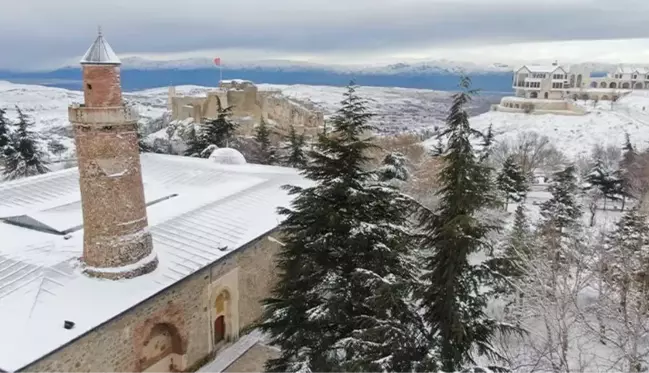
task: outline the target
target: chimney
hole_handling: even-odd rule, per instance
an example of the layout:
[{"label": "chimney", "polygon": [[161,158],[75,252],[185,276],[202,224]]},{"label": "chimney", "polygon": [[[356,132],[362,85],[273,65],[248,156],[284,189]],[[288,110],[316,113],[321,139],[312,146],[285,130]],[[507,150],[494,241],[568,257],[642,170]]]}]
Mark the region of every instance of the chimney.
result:
[{"label": "chimney", "polygon": [[73,126],[77,154],[83,215],[84,243],[83,254],[84,272],[90,276],[111,279],[131,278],[151,272],[157,267],[158,260],[153,248],[152,239],[149,233],[137,137],[138,112],[123,104],[120,82],[120,60],[99,31],[98,36],[81,61],[83,77],[84,104],[69,106],[69,120]]}]

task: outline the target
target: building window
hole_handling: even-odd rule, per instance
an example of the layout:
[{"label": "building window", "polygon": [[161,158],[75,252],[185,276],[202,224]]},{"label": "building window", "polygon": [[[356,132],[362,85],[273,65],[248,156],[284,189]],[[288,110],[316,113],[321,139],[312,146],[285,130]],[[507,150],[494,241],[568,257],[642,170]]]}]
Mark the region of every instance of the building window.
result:
[{"label": "building window", "polygon": [[632,78],[633,79],[637,79],[637,75],[635,73]]},{"label": "building window", "polygon": [[217,317],[214,323],[214,343],[215,345],[219,343],[225,339],[225,318],[222,314],[221,316]]},{"label": "building window", "polygon": [[554,76],[553,74],[553,79],[558,80],[566,79],[564,78],[566,77],[562,74],[555,74]]},{"label": "building window", "polygon": [[544,98],[547,99],[548,99],[548,95],[549,96],[548,92],[545,92],[544,94]]}]

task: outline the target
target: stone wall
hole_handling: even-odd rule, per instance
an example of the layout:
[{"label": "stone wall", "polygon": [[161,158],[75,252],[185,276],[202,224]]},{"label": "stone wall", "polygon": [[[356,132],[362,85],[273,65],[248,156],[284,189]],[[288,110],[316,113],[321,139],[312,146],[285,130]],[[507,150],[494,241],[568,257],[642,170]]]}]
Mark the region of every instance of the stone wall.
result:
[{"label": "stone wall", "polygon": [[[238,327],[242,329],[250,325],[262,314],[260,301],[269,295],[271,288],[277,279],[274,259],[279,247],[277,241],[268,239],[271,234],[258,239],[176,284],[152,298],[136,306],[122,315],[93,330],[72,343],[27,367],[22,371],[145,371],[170,369],[167,364],[173,364],[176,371],[194,368],[211,355],[226,345],[220,344],[214,345],[212,338],[212,284],[217,283],[226,275],[237,273],[238,282],[238,306]],[[235,339],[239,330],[230,333]],[[157,341],[159,346],[149,346]],[[171,346],[159,345],[168,342]]]},{"label": "stone wall", "polygon": [[184,120],[188,118],[193,118],[195,122],[201,122],[203,118],[216,117],[217,103],[216,97],[220,98],[222,106],[232,106],[233,112],[233,118],[240,122],[240,132],[245,135],[249,135],[253,132],[255,125],[259,123],[262,117],[272,123],[278,133],[287,134],[290,126],[294,126],[299,132],[304,131],[308,136],[316,133],[324,126],[324,114],[315,108],[284,96],[278,91],[259,91],[253,83],[248,81],[224,81],[219,90],[208,92],[205,97],[189,97],[176,95],[174,87],[170,87],[168,101],[172,120]]}]

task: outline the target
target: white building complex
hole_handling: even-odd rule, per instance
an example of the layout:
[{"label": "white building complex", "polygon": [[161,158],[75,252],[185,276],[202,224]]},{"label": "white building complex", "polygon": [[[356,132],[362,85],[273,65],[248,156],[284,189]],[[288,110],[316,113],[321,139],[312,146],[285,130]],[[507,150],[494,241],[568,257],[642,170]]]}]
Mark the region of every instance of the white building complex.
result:
[{"label": "white building complex", "polygon": [[649,68],[641,67],[618,67],[612,72],[607,73],[604,77],[592,77],[592,69],[583,65],[561,66],[556,63],[550,65],[524,65],[514,71],[512,87],[514,91],[514,97],[504,97],[495,110],[517,112],[553,113],[571,115],[584,115],[586,111],[574,104],[575,100],[615,100],[633,90],[640,90],[649,89]]}]

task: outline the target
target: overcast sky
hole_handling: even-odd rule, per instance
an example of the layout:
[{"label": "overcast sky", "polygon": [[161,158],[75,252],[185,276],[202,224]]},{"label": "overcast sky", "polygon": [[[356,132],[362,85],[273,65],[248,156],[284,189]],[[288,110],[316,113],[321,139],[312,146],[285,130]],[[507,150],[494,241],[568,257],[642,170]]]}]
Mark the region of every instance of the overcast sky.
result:
[{"label": "overcast sky", "polygon": [[585,61],[649,63],[649,0],[321,0],[184,0],[176,1],[154,0],[15,0],[0,13],[0,68],[54,66],[79,58],[92,42],[100,23],[108,40],[120,56],[136,55],[159,58],[178,58],[200,56],[220,56],[226,59],[246,60],[263,59],[291,59],[325,63],[376,63],[418,59],[442,59],[483,62],[502,62],[549,59]]}]

